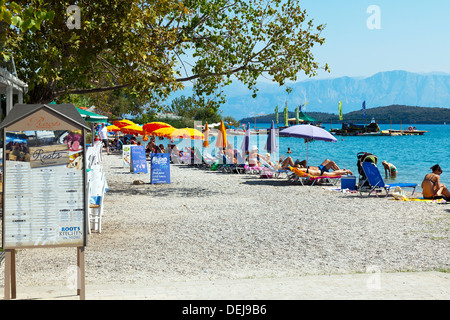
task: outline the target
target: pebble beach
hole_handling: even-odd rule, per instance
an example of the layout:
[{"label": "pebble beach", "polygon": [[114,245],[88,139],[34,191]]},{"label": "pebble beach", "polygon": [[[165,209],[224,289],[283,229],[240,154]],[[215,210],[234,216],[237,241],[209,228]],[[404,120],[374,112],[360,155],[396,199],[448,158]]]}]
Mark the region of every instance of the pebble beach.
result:
[{"label": "pebble beach", "polygon": [[[161,281],[169,282],[234,281],[244,279],[285,279],[291,277],[358,274],[376,271],[386,273],[409,272],[450,272],[449,240],[450,205],[424,202],[403,202],[387,198],[332,191],[326,186],[305,186],[290,182],[284,177],[265,179],[249,174],[230,174],[196,168],[186,165],[171,165],[171,184],[150,185],[150,174],[133,174],[124,168],[119,154],[103,155],[102,163],[109,188],[105,196],[102,232],[89,234],[86,250],[86,287],[115,284],[124,287]],[[17,287],[64,286],[76,263],[76,250],[72,248],[20,249],[17,255]],[[0,285],[5,281],[3,271],[0,275]],[[139,179],[144,184],[132,184]]]}]

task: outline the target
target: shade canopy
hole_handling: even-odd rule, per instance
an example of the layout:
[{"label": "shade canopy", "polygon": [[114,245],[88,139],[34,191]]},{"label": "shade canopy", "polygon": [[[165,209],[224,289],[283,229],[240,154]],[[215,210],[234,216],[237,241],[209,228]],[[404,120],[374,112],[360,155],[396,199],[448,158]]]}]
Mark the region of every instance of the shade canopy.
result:
[{"label": "shade canopy", "polygon": [[172,126],[166,123],[162,122],[151,122],[143,125],[143,129],[146,134],[150,134],[152,133],[156,130],[161,128],[165,128],[172,127]]},{"label": "shade canopy", "polygon": [[303,138],[307,140],[319,140],[331,142],[337,142],[337,139],[331,134],[327,131],[319,127],[312,125],[296,125],[291,127],[290,127],[280,131],[279,134],[281,136],[287,136],[292,137]]},{"label": "shade canopy", "polygon": [[134,122],[126,119],[121,119],[123,120],[117,120],[113,122],[114,125],[120,128],[130,125],[136,124]]},{"label": "shade canopy", "polygon": [[142,135],[144,134],[143,129],[142,127],[136,124],[133,124],[120,128],[120,131],[124,133],[131,134],[137,134]]},{"label": "shade canopy", "polygon": [[79,113],[86,122],[101,123],[106,123],[108,118],[108,117],[85,110],[78,108],[76,108]]},{"label": "shade canopy", "polygon": [[107,131],[110,132],[119,132],[120,130],[120,128],[114,125],[109,125],[111,126],[107,126]]},{"label": "shade canopy", "polygon": [[204,138],[203,147],[207,148],[208,146],[209,148],[209,132],[208,123],[205,123],[204,132]]},{"label": "shade canopy", "polygon": [[178,138],[191,139],[199,139],[203,140],[204,139],[204,135],[199,131],[195,129],[191,128],[185,128],[181,129],[177,129],[173,131],[171,135],[172,139]]},{"label": "shade canopy", "polygon": [[248,122],[246,126],[244,138],[241,146],[242,154],[245,155],[249,152],[250,146],[250,123]]},{"label": "shade canopy", "polygon": [[301,138],[305,139],[307,143],[307,162],[308,164],[309,141],[316,140],[326,141],[331,142],[337,142],[337,139],[327,131],[319,127],[312,125],[296,125],[280,131],[278,135],[283,136]]},{"label": "shade canopy", "polygon": [[153,131],[152,134],[160,137],[165,137],[170,138],[174,130],[175,132],[176,128],[172,127],[164,127],[166,128],[161,128]]},{"label": "shade canopy", "polygon": [[265,148],[266,149],[268,153],[274,153],[277,151],[276,136],[276,130],[274,125],[274,121],[272,121],[271,127],[269,130]]},{"label": "shade canopy", "polygon": [[215,146],[219,148],[225,149],[227,146],[227,140],[226,129],[223,120],[222,120],[219,127],[219,131]]},{"label": "shade canopy", "polygon": [[317,120],[307,115],[302,111],[299,111],[299,120],[302,120],[308,122],[316,122]]}]

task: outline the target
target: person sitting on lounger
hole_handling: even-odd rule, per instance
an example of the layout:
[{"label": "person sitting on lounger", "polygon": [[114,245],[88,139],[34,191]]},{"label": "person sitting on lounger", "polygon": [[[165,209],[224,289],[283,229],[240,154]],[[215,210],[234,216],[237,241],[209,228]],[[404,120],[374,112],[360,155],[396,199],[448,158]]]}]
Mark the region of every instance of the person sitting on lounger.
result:
[{"label": "person sitting on lounger", "polygon": [[319,170],[323,173],[324,172],[329,172],[330,168],[331,169],[334,171],[341,170],[337,164],[335,162],[328,159],[327,159],[323,161],[321,165],[317,166],[309,166],[309,167],[305,164],[307,164],[306,160],[301,161],[300,164],[303,168],[312,168],[318,170]]},{"label": "person sitting on lounger", "polygon": [[440,182],[440,174],[442,174],[442,170],[438,164],[431,167],[432,173],[426,175],[423,181],[421,186],[423,190],[423,195],[424,199],[438,199],[443,198],[448,201],[450,198],[450,192],[444,184]]},{"label": "person sitting on lounger", "polygon": [[314,167],[311,167],[307,168],[297,168],[296,170],[303,172],[312,176],[319,177],[333,177],[345,175],[353,175],[353,174],[350,170],[346,169],[341,169],[330,172],[326,172],[326,171],[323,172],[319,169],[315,169]]}]

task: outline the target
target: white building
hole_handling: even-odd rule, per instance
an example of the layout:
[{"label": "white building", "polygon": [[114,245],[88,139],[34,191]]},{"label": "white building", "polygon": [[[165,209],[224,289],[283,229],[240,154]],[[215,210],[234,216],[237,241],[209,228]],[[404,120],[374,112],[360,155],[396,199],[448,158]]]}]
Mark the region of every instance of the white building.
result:
[{"label": "white building", "polygon": [[[23,96],[28,90],[28,85],[22,81],[18,79],[13,57],[7,62],[0,56],[0,98],[3,98],[4,94],[6,97],[6,110],[1,110],[5,117],[11,110],[15,104],[23,104]],[[14,96],[18,96],[15,100]]]}]

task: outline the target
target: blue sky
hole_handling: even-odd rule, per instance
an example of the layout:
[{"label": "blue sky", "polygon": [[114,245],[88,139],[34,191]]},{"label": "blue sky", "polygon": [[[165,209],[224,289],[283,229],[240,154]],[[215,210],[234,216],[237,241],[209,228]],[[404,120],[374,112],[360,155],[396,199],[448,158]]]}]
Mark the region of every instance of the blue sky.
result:
[{"label": "blue sky", "polygon": [[[361,76],[366,77],[382,71],[399,70],[414,72],[441,72],[450,73],[450,0],[432,0],[426,1],[408,0],[393,0],[389,1],[379,0],[300,0],[300,5],[307,11],[309,18],[314,18],[315,25],[322,24],[328,25],[322,34],[326,40],[325,44],[314,49],[315,59],[323,65],[326,61],[331,69],[331,73],[320,72],[318,78],[350,76]],[[367,20],[373,16],[366,11],[370,5],[376,5],[380,10],[379,18],[381,29],[368,29]],[[300,76],[299,80],[305,80],[306,76]]]}]

